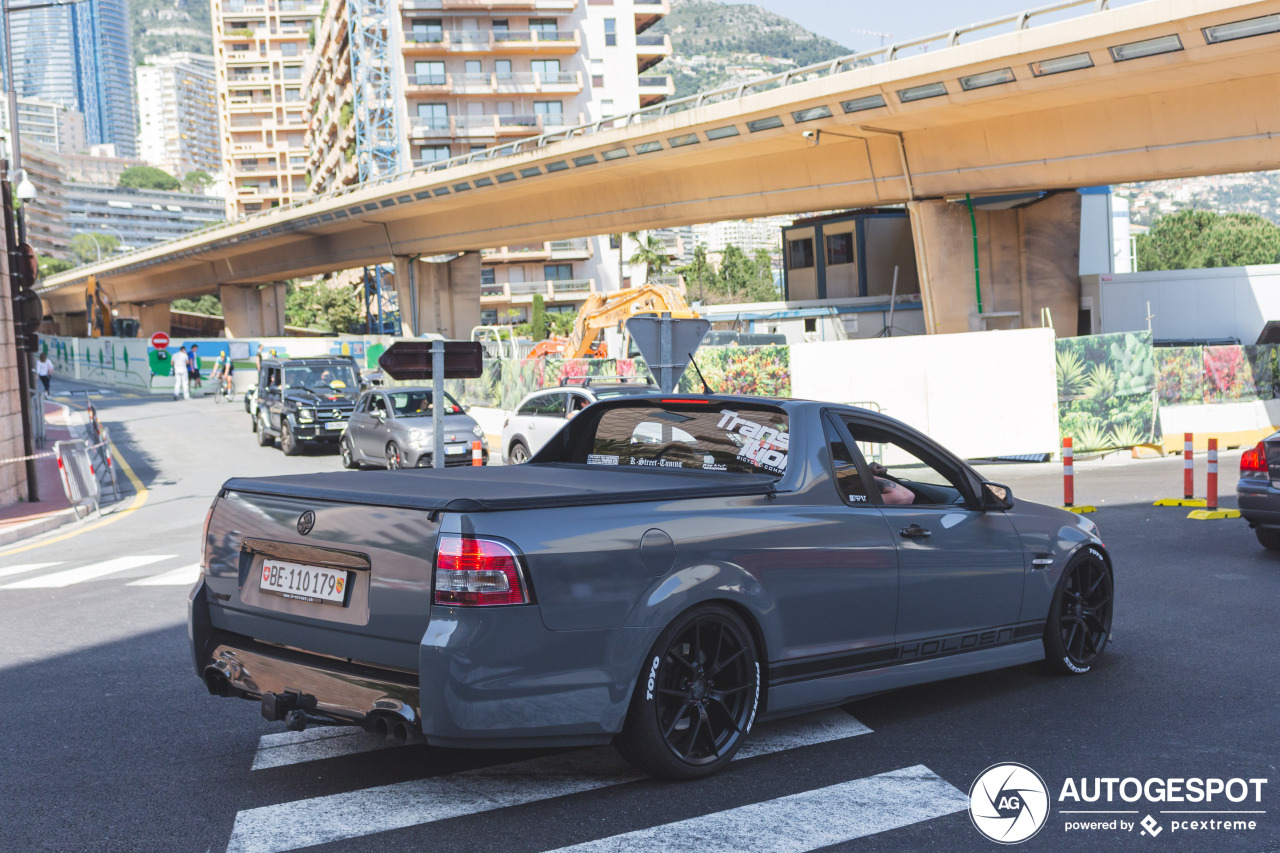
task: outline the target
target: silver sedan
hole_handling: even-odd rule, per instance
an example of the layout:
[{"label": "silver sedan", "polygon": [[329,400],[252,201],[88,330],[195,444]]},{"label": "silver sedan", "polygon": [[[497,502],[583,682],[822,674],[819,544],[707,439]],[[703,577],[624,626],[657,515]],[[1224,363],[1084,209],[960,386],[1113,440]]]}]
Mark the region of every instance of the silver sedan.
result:
[{"label": "silver sedan", "polygon": [[[434,449],[433,416],[434,394],[430,387],[373,388],[362,394],[340,440],[340,452],[345,468],[358,468],[369,465],[389,468],[432,467]],[[443,409],[445,465],[449,466],[472,465],[472,444],[479,440],[483,465],[488,461],[487,441],[482,429],[458,402],[446,394]]]}]

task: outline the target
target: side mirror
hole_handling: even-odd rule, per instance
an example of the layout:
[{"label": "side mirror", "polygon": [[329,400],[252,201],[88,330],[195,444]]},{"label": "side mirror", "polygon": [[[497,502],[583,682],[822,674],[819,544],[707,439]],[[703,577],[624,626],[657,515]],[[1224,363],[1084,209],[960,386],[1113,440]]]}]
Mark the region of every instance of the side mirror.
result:
[{"label": "side mirror", "polygon": [[982,499],[983,509],[1002,510],[1011,509],[1014,503],[1012,491],[1008,486],[989,482],[984,482],[982,486]]},{"label": "side mirror", "polygon": [[381,423],[385,423],[387,419],[387,416],[385,412],[381,410],[373,412],[374,417]]}]

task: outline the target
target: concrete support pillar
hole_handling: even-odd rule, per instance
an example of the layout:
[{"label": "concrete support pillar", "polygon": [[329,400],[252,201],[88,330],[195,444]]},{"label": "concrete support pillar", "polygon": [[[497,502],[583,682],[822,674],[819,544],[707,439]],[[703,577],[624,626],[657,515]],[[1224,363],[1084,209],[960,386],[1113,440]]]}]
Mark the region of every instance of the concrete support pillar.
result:
[{"label": "concrete support pillar", "polygon": [[[1048,308],[1058,336],[1075,336],[1080,302],[1079,255],[1080,227],[1080,196],[1075,193],[1058,193],[1019,209],[975,210],[972,220],[966,203],[933,200],[908,203],[928,333],[946,333],[1041,326],[1042,309]],[[975,224],[977,237],[977,273],[975,281],[974,246]]]},{"label": "concrete support pillar", "polygon": [[157,332],[171,333],[171,308],[169,303],[136,304],[132,303],[122,303],[116,306],[119,318],[131,317],[138,319],[140,326],[139,337],[148,338]]},{"label": "concrete support pillar", "polygon": [[286,285],[282,282],[263,285],[243,285],[225,284],[219,286],[219,295],[223,308],[226,337],[233,338],[277,337],[284,335],[285,315]]},{"label": "concrete support pillar", "polygon": [[[19,373],[22,362],[16,347],[10,289],[6,283],[0,290],[0,459],[16,458],[24,455],[24,423],[22,415]],[[21,463],[0,464],[0,507],[13,504],[27,495],[27,466]],[[0,251],[0,268],[8,282],[8,254]]]},{"label": "concrete support pillar", "polygon": [[468,252],[457,256],[447,255],[431,261],[403,256],[394,257],[395,281],[403,331],[406,336],[416,336],[425,333],[439,333],[450,339],[467,339],[472,328],[480,323],[480,255],[476,252]]}]

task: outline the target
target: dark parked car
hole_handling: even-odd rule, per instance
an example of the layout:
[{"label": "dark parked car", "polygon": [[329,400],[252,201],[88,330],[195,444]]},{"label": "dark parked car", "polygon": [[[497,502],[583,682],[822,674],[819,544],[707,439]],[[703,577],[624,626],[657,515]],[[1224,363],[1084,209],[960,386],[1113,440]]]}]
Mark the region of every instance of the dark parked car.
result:
[{"label": "dark parked car", "polygon": [[354,360],[344,357],[316,357],[310,358],[264,359],[259,369],[254,408],[253,426],[260,446],[271,446],[277,438],[285,455],[297,455],[305,444],[324,444],[336,446],[348,422],[361,387]]},{"label": "dark parked car", "polygon": [[1280,550],[1280,468],[1280,431],[1257,443],[1255,447],[1245,450],[1241,457],[1237,493],[1237,505],[1241,515],[1253,529],[1259,543],[1268,550]]},{"label": "dark parked car", "polygon": [[[356,468],[371,465],[394,469],[432,466],[434,450],[433,405],[433,388],[400,386],[368,390],[361,395],[340,442],[340,452],[345,468]],[[482,429],[457,401],[446,394],[443,414],[445,466],[472,465],[472,442],[481,441],[482,463],[488,464],[487,440]]]},{"label": "dark parked car", "polygon": [[1069,512],[1020,500],[917,431],[871,411],[828,403],[725,396],[634,396],[596,402],[567,423],[526,466],[363,473],[342,472],[227,481],[211,508],[203,540],[203,577],[190,596],[193,667],[213,694],[253,700],[266,718],[300,730],[312,722],[353,722],[400,742],[421,738],[438,746],[507,748],[615,743],[631,762],[653,774],[692,779],[725,768],[756,721],[839,704],[885,690],[1037,661],[1062,674],[1088,673],[1107,647],[1113,612],[1111,560],[1092,522]]}]

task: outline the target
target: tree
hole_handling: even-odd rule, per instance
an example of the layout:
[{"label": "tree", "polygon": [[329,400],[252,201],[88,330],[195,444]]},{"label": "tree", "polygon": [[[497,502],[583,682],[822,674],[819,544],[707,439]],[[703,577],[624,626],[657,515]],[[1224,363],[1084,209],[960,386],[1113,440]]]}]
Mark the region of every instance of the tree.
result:
[{"label": "tree", "polygon": [[334,283],[328,280],[321,280],[312,284],[303,285],[290,282],[287,288],[286,307],[286,322],[290,325],[339,332],[348,332],[352,327],[365,323],[366,313],[357,288]]},{"label": "tree", "polygon": [[534,294],[530,316],[530,338],[535,341],[540,341],[545,339],[547,335],[547,317],[545,309],[545,300],[541,294]]},{"label": "tree", "polygon": [[223,316],[223,308],[219,298],[211,294],[207,294],[195,299],[176,299],[171,304],[171,309],[175,310],[214,316]]},{"label": "tree", "polygon": [[192,193],[201,192],[213,183],[213,179],[211,175],[205,171],[201,170],[194,170],[189,172],[183,177],[182,182],[183,188]]},{"label": "tree", "polygon": [[172,191],[180,189],[182,185],[176,178],[160,169],[149,166],[135,166],[123,169],[119,181],[119,186],[124,188],[161,190]]},{"label": "tree", "polygon": [[690,293],[691,298],[697,301],[704,301],[709,289],[713,289],[718,280],[716,272],[707,260],[706,247],[698,244],[694,250],[694,257],[691,263],[675,269],[676,273],[682,276]]},{"label": "tree", "polygon": [[52,276],[73,268],[77,265],[75,261],[48,257],[41,255],[37,255],[37,264],[40,277]]},{"label": "tree", "polygon": [[92,263],[109,256],[116,251],[120,244],[120,240],[113,235],[92,232],[82,232],[73,236],[68,248],[82,264]]},{"label": "tree", "polygon": [[1280,263],[1280,227],[1255,214],[1229,214],[1221,217],[1202,233],[1193,258],[1193,268],[1228,267]]},{"label": "tree", "polygon": [[661,239],[651,233],[647,233],[642,237],[639,233],[633,232],[627,235],[638,244],[636,250],[629,259],[630,264],[644,264],[646,268],[646,282],[651,282],[655,276],[661,275],[669,265],[669,259],[665,252],[665,248]]}]

